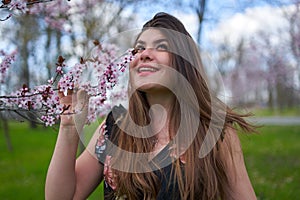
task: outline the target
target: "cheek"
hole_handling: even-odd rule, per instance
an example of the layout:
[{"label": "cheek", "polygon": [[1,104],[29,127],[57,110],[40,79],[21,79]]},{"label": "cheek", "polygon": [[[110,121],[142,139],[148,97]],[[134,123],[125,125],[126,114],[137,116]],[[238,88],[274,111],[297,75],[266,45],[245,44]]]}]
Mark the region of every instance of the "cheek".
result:
[{"label": "cheek", "polygon": [[165,65],[170,66],[171,64],[171,55],[168,53],[163,54],[165,55],[161,55],[161,59],[159,60],[162,62],[159,62]]},{"label": "cheek", "polygon": [[138,63],[139,58],[137,57],[139,56],[135,56],[135,57],[129,64],[129,68],[131,69],[136,67]]},{"label": "cheek", "polygon": [[134,69],[137,65],[137,59],[136,58],[130,62],[129,65],[129,82],[132,82],[134,74],[135,69],[134,71]]}]

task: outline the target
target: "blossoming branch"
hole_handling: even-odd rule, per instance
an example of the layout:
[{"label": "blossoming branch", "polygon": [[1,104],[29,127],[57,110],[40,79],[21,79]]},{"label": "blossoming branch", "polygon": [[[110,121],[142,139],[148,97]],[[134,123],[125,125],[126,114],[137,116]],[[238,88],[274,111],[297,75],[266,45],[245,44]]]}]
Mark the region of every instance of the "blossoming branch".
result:
[{"label": "blossoming branch", "polygon": [[[128,50],[122,57],[118,59],[116,46],[111,44],[101,44],[97,41],[94,41],[95,47],[92,57],[87,59],[81,58],[79,63],[76,63],[68,72],[65,60],[66,59],[59,55],[56,65],[56,71],[55,76],[48,80],[46,84],[37,86],[30,88],[25,84],[18,90],[11,93],[11,94],[0,96],[0,110],[13,111],[17,113],[26,112],[34,113],[38,120],[42,122],[47,126],[51,126],[56,123],[61,115],[68,109],[70,105],[61,105],[59,102],[58,92],[62,92],[66,96],[69,90],[84,90],[90,97],[88,115],[86,123],[88,124],[96,120],[101,113],[101,109],[105,104],[108,94],[107,95],[108,90],[112,90],[119,80],[118,78],[122,72],[124,72],[128,64],[133,58],[132,50]],[[5,56],[0,65],[0,69],[1,73],[0,78],[3,81],[5,73],[14,59],[15,52],[8,55],[1,53]],[[83,76],[93,76],[95,80],[89,79],[83,81]],[[73,114],[80,111],[74,110]]]}]

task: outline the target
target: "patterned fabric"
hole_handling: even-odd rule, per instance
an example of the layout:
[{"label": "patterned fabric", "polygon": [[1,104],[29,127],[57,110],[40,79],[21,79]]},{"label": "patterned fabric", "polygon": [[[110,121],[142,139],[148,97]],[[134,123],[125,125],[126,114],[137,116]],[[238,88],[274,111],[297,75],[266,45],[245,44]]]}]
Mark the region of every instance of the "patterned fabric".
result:
[{"label": "patterned fabric", "polygon": [[[113,155],[108,155],[109,146],[106,144],[109,139],[112,143],[116,144],[116,139],[115,135],[113,135],[117,126],[112,113],[116,114],[117,120],[120,120],[120,117],[124,116],[126,112],[126,109],[120,105],[121,106],[114,107],[113,111],[109,113],[106,119],[106,123],[100,128],[100,132],[95,148],[95,152],[99,161],[104,164],[104,191],[105,199],[127,199],[126,196],[118,197],[112,195],[117,188],[116,177],[111,168],[110,163],[111,159]],[[149,164],[152,164],[156,166],[160,166],[163,162],[167,162],[171,164],[164,166],[159,170],[154,171],[154,172],[161,182],[161,187],[156,200],[167,200],[171,199],[173,200],[180,199],[180,193],[179,195],[178,184],[174,183],[173,179],[171,175],[172,171],[172,159],[175,159],[170,156],[172,154],[171,149],[171,145],[167,145],[166,147],[155,156]],[[183,166],[184,162],[181,162]],[[140,199],[143,199],[142,195]]]}]

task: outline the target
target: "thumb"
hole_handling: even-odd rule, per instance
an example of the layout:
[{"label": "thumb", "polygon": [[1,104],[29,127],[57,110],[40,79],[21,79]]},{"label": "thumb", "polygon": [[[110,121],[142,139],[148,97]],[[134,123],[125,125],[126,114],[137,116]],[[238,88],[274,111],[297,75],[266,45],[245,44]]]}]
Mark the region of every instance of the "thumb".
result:
[{"label": "thumb", "polygon": [[77,103],[78,107],[76,107],[80,110],[89,108],[88,107],[89,101],[90,96],[88,95],[86,91],[81,89],[81,91],[80,89],[77,93]]}]

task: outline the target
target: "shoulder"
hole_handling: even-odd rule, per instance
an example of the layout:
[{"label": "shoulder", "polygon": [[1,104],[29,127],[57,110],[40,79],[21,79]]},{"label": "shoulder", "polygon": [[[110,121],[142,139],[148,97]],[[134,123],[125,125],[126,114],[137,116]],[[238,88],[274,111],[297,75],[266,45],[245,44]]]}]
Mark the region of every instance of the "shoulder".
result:
[{"label": "shoulder", "polygon": [[241,145],[237,130],[233,127],[231,125],[227,125],[224,130],[224,137],[223,141],[231,150],[240,152],[242,151],[241,146]]},{"label": "shoulder", "polygon": [[240,141],[237,130],[233,127],[231,125],[227,125],[224,130],[224,138],[218,142],[219,148],[219,154],[221,159],[225,165],[227,169],[228,170],[232,170],[240,165],[244,163],[244,161],[242,149]]},{"label": "shoulder", "polygon": [[110,136],[112,132],[115,127],[116,126],[121,122],[125,115],[127,111],[122,105],[117,105],[119,106],[114,106],[108,114],[105,120],[106,131],[107,131]]},{"label": "shoulder", "polygon": [[95,153],[99,161],[103,162],[106,156],[106,152],[108,147],[109,146],[107,141],[109,140],[114,143],[118,140],[116,135],[118,127],[118,121],[122,120],[126,112],[126,109],[121,105],[117,106],[114,106],[107,116],[98,128],[98,132],[97,137],[95,148]]},{"label": "shoulder", "polygon": [[231,192],[230,196],[235,199],[256,199],[256,197],[248,175],[248,174],[244,160],[243,152],[237,130],[230,125],[225,128],[224,132],[225,134],[223,142],[220,142],[220,155],[222,160],[225,165],[225,172],[228,178],[229,184],[231,188]]}]

